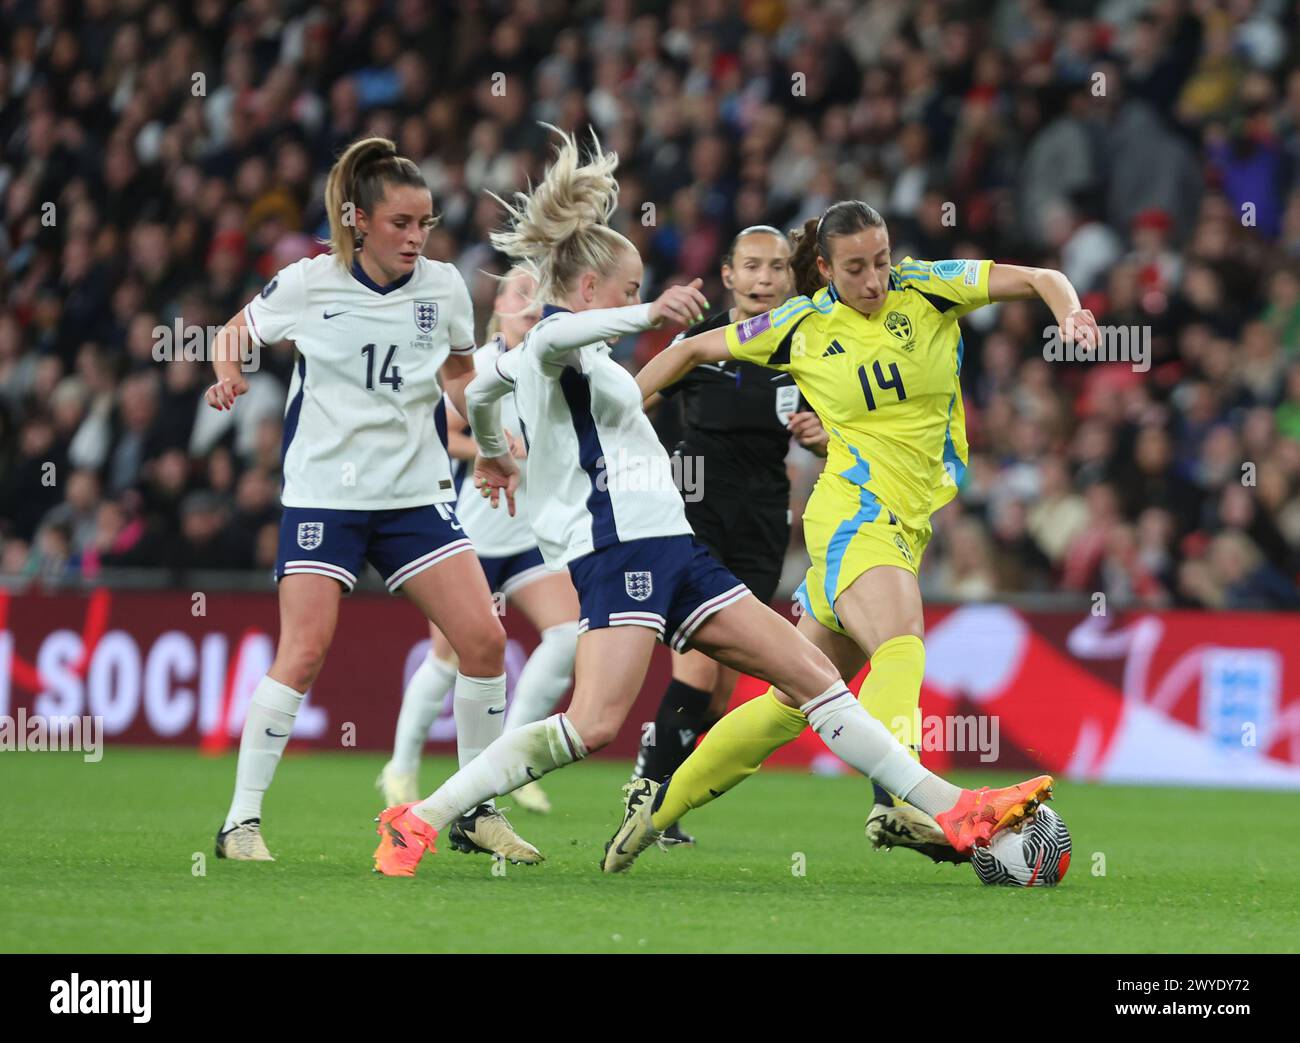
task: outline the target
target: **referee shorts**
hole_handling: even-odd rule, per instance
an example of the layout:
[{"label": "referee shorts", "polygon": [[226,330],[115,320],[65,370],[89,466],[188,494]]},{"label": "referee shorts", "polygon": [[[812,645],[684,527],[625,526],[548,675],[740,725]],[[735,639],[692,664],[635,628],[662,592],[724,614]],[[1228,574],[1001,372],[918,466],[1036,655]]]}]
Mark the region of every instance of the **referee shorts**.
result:
[{"label": "referee shorts", "polygon": [[790,512],[787,497],[755,499],[737,491],[714,491],[697,501],[685,503],[687,519],[697,537],[724,566],[764,603],[771,601],[779,584],[790,534]]}]

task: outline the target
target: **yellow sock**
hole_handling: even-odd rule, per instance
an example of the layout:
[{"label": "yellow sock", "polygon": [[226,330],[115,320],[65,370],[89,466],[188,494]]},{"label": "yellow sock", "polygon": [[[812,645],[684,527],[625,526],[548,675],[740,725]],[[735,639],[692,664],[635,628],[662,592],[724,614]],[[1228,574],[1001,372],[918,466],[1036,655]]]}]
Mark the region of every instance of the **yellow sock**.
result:
[{"label": "yellow sock", "polygon": [[[920,760],[920,744],[919,699],[925,664],[925,649],[921,639],[913,635],[904,635],[883,642],[871,658],[871,669],[859,693],[859,702],[901,742],[916,760]],[[895,794],[894,804],[902,803]]]},{"label": "yellow sock", "polygon": [[704,739],[672,776],[659,807],[651,817],[655,828],[661,830],[675,822],[690,810],[705,805],[754,773],[772,752],[798,737],[808,724],[802,712],[777,701],[773,687],[731,711],[709,730]]}]

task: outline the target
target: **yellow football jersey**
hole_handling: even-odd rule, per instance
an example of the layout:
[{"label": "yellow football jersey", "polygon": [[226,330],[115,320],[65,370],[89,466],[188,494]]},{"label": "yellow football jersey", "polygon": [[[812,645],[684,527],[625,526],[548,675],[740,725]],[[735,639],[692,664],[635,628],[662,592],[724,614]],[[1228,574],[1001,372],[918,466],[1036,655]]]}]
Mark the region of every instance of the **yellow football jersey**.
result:
[{"label": "yellow football jersey", "polygon": [[890,288],[882,308],[867,317],[837,299],[832,288],[819,291],[815,298],[796,297],[770,312],[726,327],[727,346],[734,357],[790,373],[832,437],[823,482],[838,478],[857,487],[852,498],[867,515],[884,509],[913,530],[928,529],[929,515],[955,497],[969,459],[959,378],[964,350],[958,318],[987,302],[991,260],[916,261],[909,258],[891,269]]}]

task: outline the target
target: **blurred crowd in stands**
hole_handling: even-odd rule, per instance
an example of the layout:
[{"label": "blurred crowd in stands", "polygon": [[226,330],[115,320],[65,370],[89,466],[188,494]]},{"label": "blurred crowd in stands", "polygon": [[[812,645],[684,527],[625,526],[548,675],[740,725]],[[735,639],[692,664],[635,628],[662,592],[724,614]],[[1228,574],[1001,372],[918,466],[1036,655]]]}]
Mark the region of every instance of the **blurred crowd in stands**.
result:
[{"label": "blurred crowd in stands", "polygon": [[[1016,593],[1103,592],[1118,607],[1300,608],[1300,4],[1275,0],[987,0],[792,0],[559,3],[545,0],[339,1],[2,0],[0,21],[0,575],[48,584],[98,577],[112,567],[166,567],[179,583],[188,569],[271,570],[275,556],[282,415],[293,346],[266,350],[236,411],[217,414],[200,402],[212,370],[204,361],[156,361],[157,327],[220,327],[283,265],[323,249],[322,180],[339,148],[361,134],[386,134],[423,168],[441,218],[426,253],[457,265],[472,288],[482,333],[502,259],[486,242],[503,215],[487,190],[505,195],[541,174],[550,142],[540,120],[581,132],[590,124],[621,158],[619,226],[646,258],[646,300],[670,282],[705,275],[709,300],[723,302],[718,260],[736,229],[761,222],[791,229],[839,198],[864,198],[887,217],[896,258],[986,257],[1065,270],[1101,323],[1149,338],[1149,366],[1044,358],[1050,315],[1037,301],[983,308],[967,320],[963,382],[972,454],[961,496],[939,514],[921,577],[928,597],[978,600]],[[669,330],[621,342],[618,357],[634,369],[668,341]],[[789,458],[798,498],[806,495],[822,462],[795,448]],[[797,576],[802,550],[796,524],[788,575]]]}]

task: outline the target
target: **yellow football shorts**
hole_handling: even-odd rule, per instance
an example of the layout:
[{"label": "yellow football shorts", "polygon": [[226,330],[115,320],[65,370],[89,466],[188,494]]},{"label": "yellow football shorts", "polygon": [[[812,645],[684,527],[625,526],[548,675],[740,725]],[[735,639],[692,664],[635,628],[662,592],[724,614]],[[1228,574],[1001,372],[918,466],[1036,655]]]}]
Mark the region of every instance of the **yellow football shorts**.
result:
[{"label": "yellow football shorts", "polygon": [[824,475],[813,490],[803,517],[806,546],[812,562],[796,596],[804,612],[810,613],[826,627],[839,633],[846,633],[834,611],[834,602],[860,575],[877,566],[890,565],[906,569],[915,575],[932,532],[930,526],[919,529],[904,526],[869,490],[845,481],[826,481]]}]

